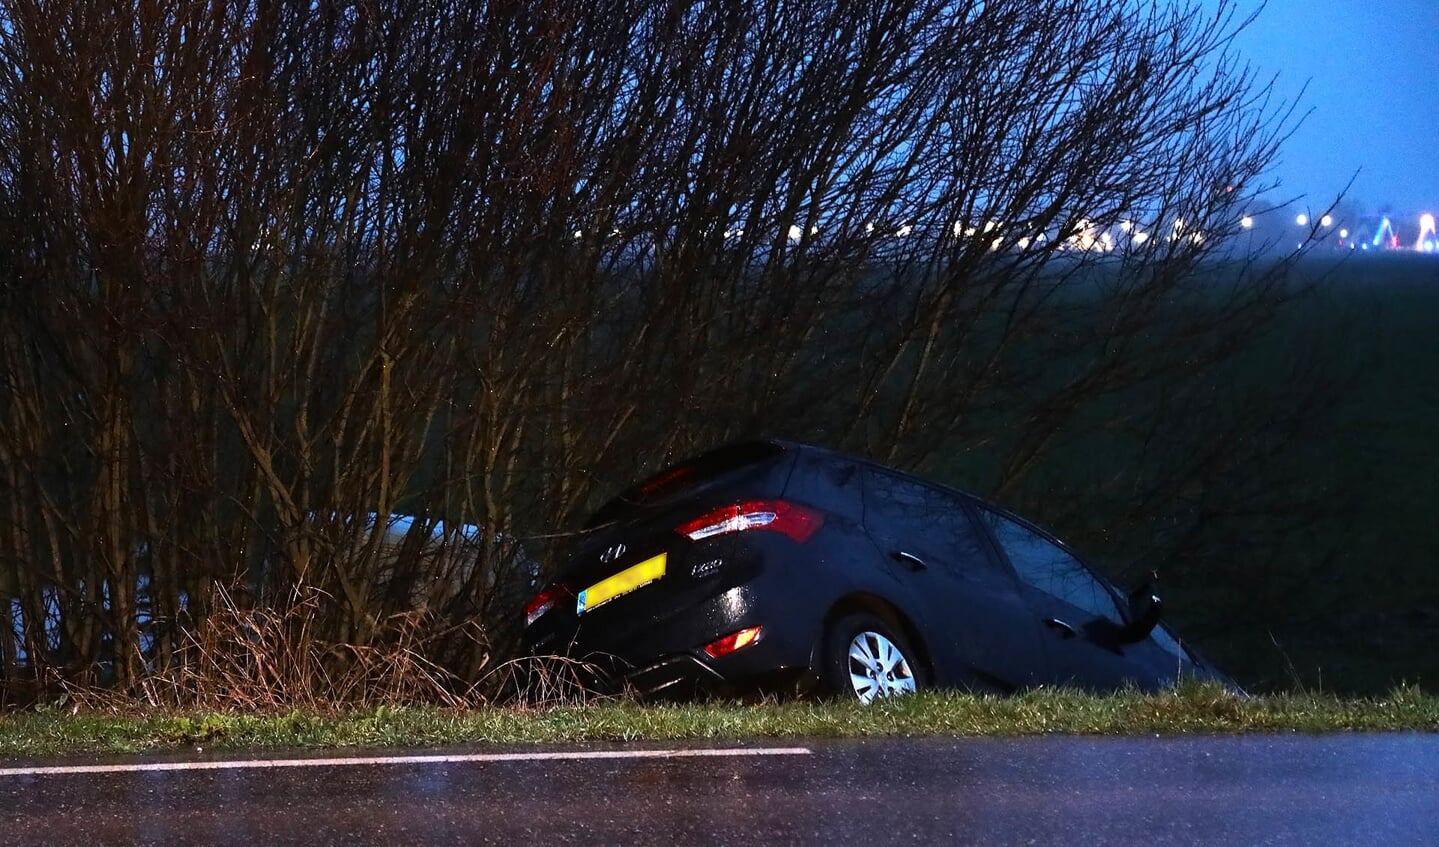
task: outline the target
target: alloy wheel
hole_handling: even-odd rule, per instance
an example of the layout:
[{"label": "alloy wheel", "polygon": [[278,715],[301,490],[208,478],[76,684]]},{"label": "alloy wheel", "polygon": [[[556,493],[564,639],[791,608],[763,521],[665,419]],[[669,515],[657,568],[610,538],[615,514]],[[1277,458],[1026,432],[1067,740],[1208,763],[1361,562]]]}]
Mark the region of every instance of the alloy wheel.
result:
[{"label": "alloy wheel", "polygon": [[867,704],[878,698],[914,692],[916,688],[916,681],[908,660],[896,644],[883,634],[871,631],[862,631],[855,635],[849,646],[848,657],[850,682],[855,695],[862,703]]}]

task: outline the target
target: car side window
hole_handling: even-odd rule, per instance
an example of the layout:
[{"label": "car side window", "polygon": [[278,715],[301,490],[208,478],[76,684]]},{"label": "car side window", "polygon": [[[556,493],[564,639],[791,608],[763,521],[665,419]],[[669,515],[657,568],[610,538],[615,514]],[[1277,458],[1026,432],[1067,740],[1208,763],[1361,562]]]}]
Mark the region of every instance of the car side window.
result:
[{"label": "car side window", "polygon": [[1067,602],[1092,614],[1118,622],[1124,621],[1112,595],[1088,569],[1071,554],[1045,537],[1022,525],[987,509],[981,509],[982,520],[993,530],[995,538],[1022,580],[1037,589]]},{"label": "car side window", "polygon": [[826,510],[839,515],[856,524],[862,523],[863,512],[861,475],[856,463],[825,456],[812,456],[802,453],[785,488],[785,496]]},{"label": "car side window", "polygon": [[953,571],[973,576],[1006,577],[999,564],[994,561],[962,501],[948,492],[896,476],[872,470],[865,475],[865,522],[871,529],[911,548],[906,551],[937,562]]}]

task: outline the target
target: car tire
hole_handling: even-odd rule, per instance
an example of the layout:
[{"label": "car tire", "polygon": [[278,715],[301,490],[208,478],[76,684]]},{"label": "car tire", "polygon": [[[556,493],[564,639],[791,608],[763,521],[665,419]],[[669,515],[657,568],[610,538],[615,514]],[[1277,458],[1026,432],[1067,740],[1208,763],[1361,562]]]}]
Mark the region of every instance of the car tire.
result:
[{"label": "car tire", "polygon": [[870,613],[855,613],[840,618],[829,628],[825,639],[819,676],[825,693],[843,699],[855,699],[865,705],[879,698],[914,692],[925,687],[918,655],[903,635],[891,624]]}]

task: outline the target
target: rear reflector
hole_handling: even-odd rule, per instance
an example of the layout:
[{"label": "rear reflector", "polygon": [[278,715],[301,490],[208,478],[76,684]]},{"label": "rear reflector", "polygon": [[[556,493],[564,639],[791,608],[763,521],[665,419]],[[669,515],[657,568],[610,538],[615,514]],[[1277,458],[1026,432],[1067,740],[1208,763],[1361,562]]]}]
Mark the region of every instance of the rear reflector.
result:
[{"label": "rear reflector", "polygon": [[762,632],[762,626],[753,626],[725,636],[710,643],[704,649],[707,654],[713,658],[719,658],[744,648],[758,641]]},{"label": "rear reflector", "polygon": [[675,531],[695,541],[714,536],[757,529],[779,532],[800,543],[807,541],[823,524],[823,513],[794,504],[778,500],[765,501],[749,501],[723,507],[676,527]]},{"label": "rear reflector", "polygon": [[531,625],[539,618],[555,607],[559,602],[574,595],[573,590],[567,585],[557,585],[545,589],[528,601],[525,609],[527,626]]}]

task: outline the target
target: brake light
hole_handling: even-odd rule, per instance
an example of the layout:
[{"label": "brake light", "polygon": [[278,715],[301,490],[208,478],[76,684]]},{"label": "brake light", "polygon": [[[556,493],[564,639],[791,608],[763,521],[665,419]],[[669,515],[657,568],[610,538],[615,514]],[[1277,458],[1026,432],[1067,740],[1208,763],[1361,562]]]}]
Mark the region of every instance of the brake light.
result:
[{"label": "brake light", "polygon": [[527,626],[531,625],[539,618],[551,610],[561,601],[574,596],[572,591],[567,585],[556,585],[542,591],[528,601],[525,609]]},{"label": "brake light", "polygon": [[749,501],[722,507],[676,527],[675,531],[695,541],[714,536],[757,529],[779,532],[800,543],[807,541],[823,524],[823,514],[805,507],[779,500],[765,501]]},{"label": "brake light", "polygon": [[758,641],[762,632],[762,626],[755,626],[735,632],[716,640],[705,646],[704,651],[713,658],[719,658],[749,646]]},{"label": "brake light", "polygon": [[692,468],[686,465],[674,467],[641,486],[641,493],[646,496],[652,496],[679,482],[686,480],[693,472]]}]

